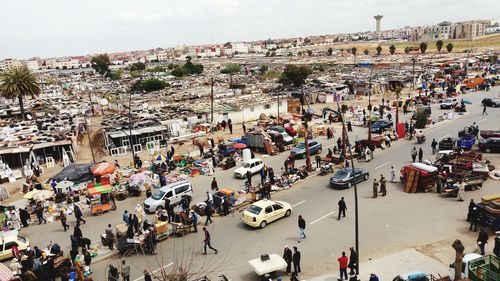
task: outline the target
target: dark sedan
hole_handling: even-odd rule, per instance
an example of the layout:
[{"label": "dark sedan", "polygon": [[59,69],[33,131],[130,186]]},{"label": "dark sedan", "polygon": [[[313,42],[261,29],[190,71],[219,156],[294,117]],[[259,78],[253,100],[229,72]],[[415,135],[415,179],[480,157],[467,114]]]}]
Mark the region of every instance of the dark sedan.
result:
[{"label": "dark sedan", "polygon": [[393,122],[386,119],[381,119],[372,124],[371,128],[371,132],[374,133],[380,133],[387,129],[391,129],[393,126]]},{"label": "dark sedan", "polygon": [[479,146],[479,150],[482,152],[491,153],[500,153],[500,138],[499,138],[492,137],[485,140],[481,140],[478,146]]},{"label": "dark sedan", "polygon": [[352,168],[344,168],[337,171],[330,179],[330,185],[335,188],[350,188],[354,183],[353,179],[355,175],[356,182],[360,182],[369,179],[369,173],[367,170],[359,168],[355,168],[353,174]]},{"label": "dark sedan", "polygon": [[488,107],[500,107],[500,101],[495,99],[488,98],[484,98],[481,103],[483,104],[481,105],[486,105]]}]

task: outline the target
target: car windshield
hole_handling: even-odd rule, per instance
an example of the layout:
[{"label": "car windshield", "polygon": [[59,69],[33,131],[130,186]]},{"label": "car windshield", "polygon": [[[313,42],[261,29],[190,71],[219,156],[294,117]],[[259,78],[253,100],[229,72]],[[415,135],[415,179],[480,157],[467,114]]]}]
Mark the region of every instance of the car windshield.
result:
[{"label": "car windshield", "polygon": [[157,191],[152,194],[152,198],[156,200],[161,200],[163,197],[165,193],[166,192],[164,192],[160,190],[158,191]]},{"label": "car windshield", "polygon": [[249,168],[250,166],[250,164],[248,163],[244,163],[243,166],[245,168]]},{"label": "car windshield", "polygon": [[347,177],[349,175],[349,171],[343,170],[339,170],[338,172],[337,170],[336,176],[341,177]]},{"label": "car windshield", "polygon": [[26,238],[22,237],[23,236],[19,236],[17,237],[18,241],[19,241],[23,243],[26,243],[27,242]]},{"label": "car windshield", "polygon": [[305,148],[305,143],[301,143],[297,144],[296,148],[302,149]]},{"label": "car windshield", "polygon": [[258,215],[262,210],[262,208],[254,205],[252,205],[246,210],[249,212],[255,215]]}]

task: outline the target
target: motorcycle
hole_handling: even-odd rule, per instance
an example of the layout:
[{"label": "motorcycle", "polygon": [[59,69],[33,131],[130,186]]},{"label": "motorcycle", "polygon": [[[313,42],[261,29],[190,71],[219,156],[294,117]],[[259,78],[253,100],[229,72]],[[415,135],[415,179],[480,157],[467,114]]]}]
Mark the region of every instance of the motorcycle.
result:
[{"label": "motorcycle", "polygon": [[417,144],[421,144],[425,142],[426,140],[426,138],[423,134],[422,136],[418,136],[416,137],[417,141]]},{"label": "motorcycle", "polygon": [[322,164],[320,168],[320,173],[318,173],[322,176],[325,175],[329,173],[333,173],[333,164],[331,163],[325,163],[327,164]]}]

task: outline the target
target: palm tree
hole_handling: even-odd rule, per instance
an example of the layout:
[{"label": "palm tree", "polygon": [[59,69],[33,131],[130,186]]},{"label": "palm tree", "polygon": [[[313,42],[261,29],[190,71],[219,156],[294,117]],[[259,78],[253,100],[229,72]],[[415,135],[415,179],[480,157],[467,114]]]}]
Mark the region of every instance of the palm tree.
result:
[{"label": "palm tree", "polygon": [[421,42],[420,45],[420,50],[422,54],[426,54],[425,53],[427,49],[427,44],[425,42]]},{"label": "palm tree", "polygon": [[394,55],[396,49],[395,45],[391,45],[389,48],[391,56],[392,55]]},{"label": "palm tree", "polygon": [[439,53],[440,52],[441,52],[444,42],[442,40],[438,40],[436,43],[436,47]]},{"label": "palm tree", "polygon": [[450,43],[446,45],[446,50],[447,48],[448,53],[451,53],[453,49],[453,45],[454,44]]},{"label": "palm tree", "polygon": [[11,68],[7,71],[0,74],[0,95],[5,98],[10,99],[18,98],[21,114],[23,119],[25,118],[25,114],[24,105],[23,101],[24,97],[29,97],[33,98],[40,94],[40,88],[37,79],[33,73],[25,66]]},{"label": "palm tree", "polygon": [[377,56],[380,56],[382,51],[382,47],[380,45],[376,48],[377,54]]}]

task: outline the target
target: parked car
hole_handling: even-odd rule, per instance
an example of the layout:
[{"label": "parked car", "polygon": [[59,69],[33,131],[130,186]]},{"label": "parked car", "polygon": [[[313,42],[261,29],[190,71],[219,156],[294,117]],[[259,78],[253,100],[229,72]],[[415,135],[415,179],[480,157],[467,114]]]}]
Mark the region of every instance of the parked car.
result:
[{"label": "parked car", "polygon": [[242,221],[246,224],[250,226],[255,227],[265,228],[269,223],[281,218],[290,216],[292,210],[292,206],[288,203],[282,201],[260,200],[250,206],[243,212],[242,217]]},{"label": "parked car", "polygon": [[[306,150],[305,143],[298,143],[291,151],[291,153],[295,159],[300,158],[305,158],[306,154]],[[316,154],[321,154],[322,150],[322,145],[319,141],[310,140],[309,142],[308,140],[309,151],[311,155]]]},{"label": "parked car", "polygon": [[451,150],[454,148],[456,141],[456,139],[449,137],[448,137],[439,141],[439,142],[438,146],[439,150]]},{"label": "parked car", "polygon": [[481,140],[479,143],[479,149],[481,152],[492,153],[500,153],[500,138],[492,137],[485,140]]},{"label": "parked car", "polygon": [[440,107],[442,109],[452,109],[456,107],[458,103],[456,100],[457,99],[447,98],[441,102]]},{"label": "parked car", "polygon": [[481,130],[479,133],[479,134],[482,138],[487,139],[492,137],[496,137],[499,138],[500,136],[500,130]]},{"label": "parked car", "polygon": [[262,168],[263,168],[264,164],[262,160],[257,158],[255,158],[243,162],[241,166],[234,171],[234,177],[242,179],[246,177],[247,171],[249,171],[253,174],[259,173]]},{"label": "parked car", "polygon": [[284,130],[286,129],[280,126],[273,126],[268,128],[267,127],[266,131],[272,131],[277,132],[283,136],[283,141],[285,144],[289,144],[293,142],[293,137],[292,137]]},{"label": "parked car", "polygon": [[151,213],[156,212],[160,207],[164,207],[166,198],[171,204],[175,204],[181,201],[183,195],[187,195],[192,197],[193,191],[191,184],[187,181],[177,181],[179,182],[170,183],[153,192],[151,197],[147,198],[144,202],[144,211]]},{"label": "parked car", "polygon": [[19,236],[18,231],[9,231],[1,232],[0,235],[1,242],[0,245],[0,261],[6,260],[12,258],[13,258],[12,249],[13,246],[16,245],[20,252],[26,250],[29,245],[29,240],[21,236]]},{"label": "parked car", "polygon": [[353,180],[355,176],[356,182],[363,181],[369,179],[369,173],[367,170],[359,168],[354,168],[354,174],[352,168],[344,168],[339,170],[331,177],[329,181],[331,186],[335,188],[349,188],[354,184]]},{"label": "parked car", "polygon": [[500,101],[496,99],[486,98],[484,98],[481,103],[483,104],[481,105],[486,105],[488,107],[500,107]]},{"label": "parked car", "polygon": [[387,129],[392,129],[393,125],[393,122],[386,119],[381,119],[372,124],[371,128],[371,132],[373,133],[377,133],[381,131],[383,131]]}]

